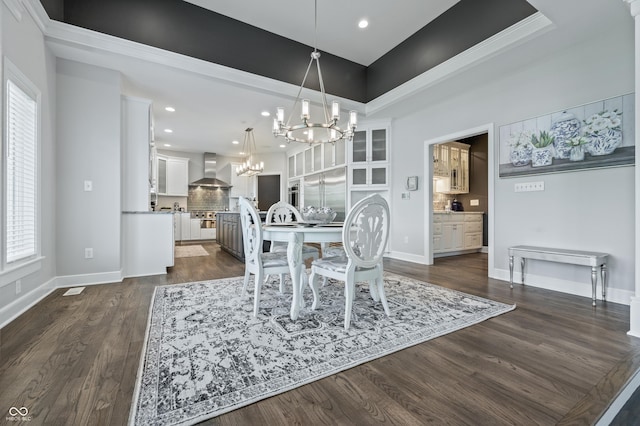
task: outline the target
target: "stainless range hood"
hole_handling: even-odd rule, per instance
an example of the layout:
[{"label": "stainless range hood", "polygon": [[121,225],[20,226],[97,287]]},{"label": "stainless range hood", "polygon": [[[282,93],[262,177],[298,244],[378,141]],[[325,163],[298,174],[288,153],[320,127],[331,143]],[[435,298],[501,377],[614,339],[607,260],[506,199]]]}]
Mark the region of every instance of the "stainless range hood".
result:
[{"label": "stainless range hood", "polygon": [[189,184],[191,186],[203,186],[221,188],[230,188],[231,185],[221,180],[216,178],[217,166],[217,155],[214,153],[210,153],[204,152],[204,177]]}]

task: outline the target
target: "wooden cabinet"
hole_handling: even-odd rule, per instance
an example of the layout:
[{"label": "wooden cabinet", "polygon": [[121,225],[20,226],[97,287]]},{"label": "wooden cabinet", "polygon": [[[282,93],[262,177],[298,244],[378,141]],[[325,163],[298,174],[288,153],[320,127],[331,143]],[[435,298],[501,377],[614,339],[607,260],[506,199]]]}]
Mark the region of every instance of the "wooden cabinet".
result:
[{"label": "wooden cabinet", "polygon": [[188,196],[188,159],[186,158],[163,156],[165,155],[157,155],[157,191],[159,195],[176,196]]},{"label": "wooden cabinet", "polygon": [[359,130],[355,132],[353,139],[349,146],[349,183],[350,189],[357,189],[386,188],[389,184],[389,153],[390,129],[390,125],[372,125],[368,126],[364,126]]},{"label": "wooden cabinet", "polygon": [[217,213],[217,224],[216,239],[222,249],[240,260],[244,261],[244,254],[242,232],[240,221],[240,217],[238,213]]},{"label": "wooden cabinet", "polygon": [[483,214],[474,212],[462,213],[457,212],[447,213],[442,213],[434,212],[432,230],[433,230],[432,249],[434,255],[441,256],[461,254],[481,249],[483,237],[482,222]]}]

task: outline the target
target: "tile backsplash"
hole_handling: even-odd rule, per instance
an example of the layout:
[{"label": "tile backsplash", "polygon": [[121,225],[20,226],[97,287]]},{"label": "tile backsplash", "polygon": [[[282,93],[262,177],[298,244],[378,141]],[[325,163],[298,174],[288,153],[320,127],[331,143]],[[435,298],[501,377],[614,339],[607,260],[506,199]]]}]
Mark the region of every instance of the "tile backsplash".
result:
[{"label": "tile backsplash", "polygon": [[199,210],[203,210],[224,211],[229,205],[229,189],[206,187],[199,186],[195,187],[190,186],[189,189],[187,201],[188,211]]}]

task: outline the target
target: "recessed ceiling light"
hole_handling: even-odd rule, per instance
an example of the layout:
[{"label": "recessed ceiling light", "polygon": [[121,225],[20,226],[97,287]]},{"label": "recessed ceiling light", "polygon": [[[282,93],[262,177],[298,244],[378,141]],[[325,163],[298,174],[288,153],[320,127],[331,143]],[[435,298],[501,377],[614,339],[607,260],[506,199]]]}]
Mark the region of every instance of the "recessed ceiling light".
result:
[{"label": "recessed ceiling light", "polygon": [[166,147],[170,147],[171,145],[172,144],[165,143],[164,146]]},{"label": "recessed ceiling light", "polygon": [[361,19],[363,20],[359,21],[358,26],[359,28],[363,29],[367,27],[368,27],[369,24],[367,20],[365,19]]},{"label": "recessed ceiling light", "polygon": [[234,141],[233,139],[232,144],[237,145],[239,144],[239,141],[235,140]]},{"label": "recessed ceiling light", "polygon": [[262,110],[261,115],[265,117],[271,116],[270,115],[269,111],[263,111]]},{"label": "recessed ceiling light", "polygon": [[287,146],[284,144],[279,145],[280,148],[284,148]]},{"label": "recessed ceiling light", "polygon": [[170,106],[166,106],[168,107],[165,107],[165,110],[169,112],[175,112],[175,108]]},{"label": "recessed ceiling light", "polygon": [[238,155],[244,155],[246,154],[242,151],[238,153],[240,154]]},{"label": "recessed ceiling light", "polygon": [[173,130],[171,129],[164,129],[164,132],[169,133],[173,133]]}]

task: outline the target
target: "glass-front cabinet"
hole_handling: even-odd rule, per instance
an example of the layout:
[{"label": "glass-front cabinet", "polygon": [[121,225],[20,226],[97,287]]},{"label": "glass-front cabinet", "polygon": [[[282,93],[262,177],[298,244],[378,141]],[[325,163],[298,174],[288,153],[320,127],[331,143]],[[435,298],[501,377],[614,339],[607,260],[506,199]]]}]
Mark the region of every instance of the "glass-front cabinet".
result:
[{"label": "glass-front cabinet", "polygon": [[340,140],[334,143],[328,143],[313,145],[297,153],[289,155],[288,160],[288,178],[291,179],[297,178],[314,173],[346,164],[345,140]]},{"label": "glass-front cabinet", "polygon": [[434,162],[433,169],[433,176],[435,183],[435,192],[447,194],[460,194],[469,192],[469,151],[470,145],[458,142],[450,142],[433,146],[433,158]]},{"label": "glass-front cabinet", "polygon": [[356,131],[349,148],[349,182],[351,189],[365,189],[375,187],[387,187],[389,184],[389,142],[390,126],[386,124],[384,125],[372,125],[359,127],[360,130]]}]

